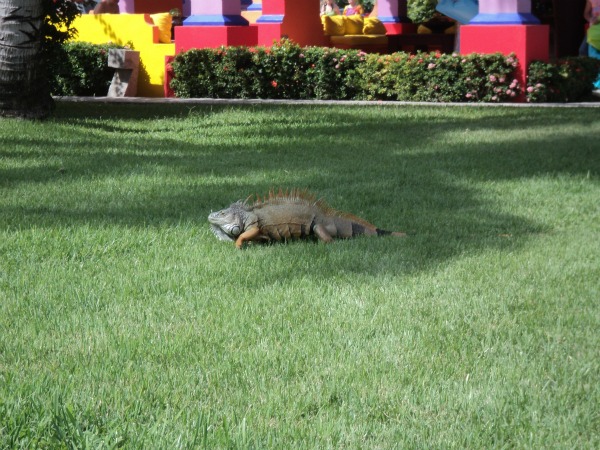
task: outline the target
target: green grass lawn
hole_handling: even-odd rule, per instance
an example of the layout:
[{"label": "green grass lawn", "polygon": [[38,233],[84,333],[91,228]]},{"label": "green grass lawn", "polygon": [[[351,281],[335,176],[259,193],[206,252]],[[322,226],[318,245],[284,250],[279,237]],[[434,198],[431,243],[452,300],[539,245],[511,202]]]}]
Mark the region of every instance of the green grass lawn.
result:
[{"label": "green grass lawn", "polygon": [[[600,109],[373,106],[216,106],[60,104],[53,118],[43,122],[0,120],[0,448],[338,448],[342,449],[435,448],[599,448],[600,439]],[[272,187],[308,188],[334,207],[365,218],[382,228],[408,232],[408,238],[362,238],[329,244],[302,242],[235,249],[233,244],[215,240],[206,221],[208,213],[254,193],[264,194]]]}]

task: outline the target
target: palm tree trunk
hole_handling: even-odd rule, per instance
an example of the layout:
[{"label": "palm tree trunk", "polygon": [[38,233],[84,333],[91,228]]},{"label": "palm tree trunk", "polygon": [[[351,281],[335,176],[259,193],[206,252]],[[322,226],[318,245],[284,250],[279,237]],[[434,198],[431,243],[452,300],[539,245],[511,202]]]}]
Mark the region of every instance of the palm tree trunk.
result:
[{"label": "palm tree trunk", "polygon": [[42,26],[44,15],[44,0],[0,0],[0,116],[12,116],[30,118],[44,118],[52,111],[54,103],[50,95],[42,54],[42,45],[43,41]]}]

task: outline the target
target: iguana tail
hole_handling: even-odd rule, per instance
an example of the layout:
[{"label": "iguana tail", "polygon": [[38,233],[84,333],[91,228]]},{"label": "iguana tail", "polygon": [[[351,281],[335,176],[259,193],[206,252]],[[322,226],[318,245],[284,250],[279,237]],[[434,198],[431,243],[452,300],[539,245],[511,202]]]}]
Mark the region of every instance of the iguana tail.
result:
[{"label": "iguana tail", "polygon": [[406,233],[400,232],[396,232],[392,231],[384,230],[377,228],[376,231],[377,235],[380,236],[384,236],[389,235],[399,237],[406,237]]},{"label": "iguana tail", "polygon": [[385,230],[378,228],[363,220],[362,219],[351,216],[350,219],[352,223],[352,237],[362,235],[392,236],[401,237],[405,237],[406,233]]}]

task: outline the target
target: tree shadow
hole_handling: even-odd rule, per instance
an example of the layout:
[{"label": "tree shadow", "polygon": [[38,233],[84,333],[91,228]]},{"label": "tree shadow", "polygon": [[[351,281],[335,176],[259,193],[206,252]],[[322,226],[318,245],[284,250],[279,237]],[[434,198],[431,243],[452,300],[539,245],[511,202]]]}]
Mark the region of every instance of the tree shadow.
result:
[{"label": "tree shadow", "polygon": [[[370,135],[368,143],[355,138],[357,109],[306,107],[302,127],[296,127],[287,107],[253,107],[163,105],[157,118],[156,108],[145,109],[137,105],[72,105],[59,110],[52,123],[72,130],[61,140],[12,135],[4,138],[0,158],[29,158],[47,163],[0,170],[0,189],[8,193],[24,186],[58,193],[85,180],[104,180],[113,184],[126,183],[130,191],[121,193],[118,187],[87,193],[80,199],[51,198],[25,205],[16,201],[6,204],[0,213],[0,228],[121,224],[134,227],[175,225],[183,221],[205,226],[208,213],[254,193],[265,194],[274,186],[307,188],[326,199],[334,207],[363,217],[382,228],[409,232],[408,239],[385,238],[374,243],[367,240],[335,247],[340,270],[375,274],[426,269],[467,251],[511,245],[511,237],[526,237],[550,231],[537,219],[498,210],[498,204],[478,192],[477,183],[510,181],[542,176],[597,176],[600,171],[596,136],[600,117],[594,110],[580,113],[535,109],[526,119],[520,110],[508,110],[499,115],[488,109],[451,117],[446,111],[416,110],[416,115],[372,114],[369,108],[359,109],[361,136]],[[577,149],[572,144],[572,136],[561,132],[544,134],[553,123],[558,127],[577,120]],[[333,113],[345,119],[345,125],[333,129],[328,122],[319,118]],[[378,257],[354,262],[357,247]],[[233,108],[239,113],[226,119],[226,133],[218,115]],[[506,133],[506,140],[484,139],[487,131]],[[136,188],[136,176],[156,184]],[[71,146],[90,148],[85,154],[70,151]],[[250,127],[256,121],[267,121],[270,127]],[[528,133],[514,133],[525,126]],[[181,118],[181,123],[162,119]],[[438,142],[449,142],[442,150]],[[481,136],[481,141],[471,139],[473,135]],[[110,124],[99,117],[112,119]]]}]

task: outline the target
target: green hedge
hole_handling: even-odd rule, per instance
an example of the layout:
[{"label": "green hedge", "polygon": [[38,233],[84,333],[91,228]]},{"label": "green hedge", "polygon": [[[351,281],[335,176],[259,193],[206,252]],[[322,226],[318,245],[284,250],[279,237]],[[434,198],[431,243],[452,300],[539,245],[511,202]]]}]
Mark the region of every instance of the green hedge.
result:
[{"label": "green hedge", "polygon": [[[177,97],[216,98],[312,99],[425,101],[442,102],[501,102],[513,100],[524,92],[527,102],[571,102],[584,100],[589,97],[600,68],[600,60],[584,57],[567,58],[554,63],[534,62],[530,65],[527,86],[520,86],[513,76],[518,63],[514,56],[471,54],[467,55],[431,53],[376,55],[358,51],[316,47],[299,47],[286,39],[270,47],[224,47],[217,49],[198,49],[178,54],[172,64],[173,78],[171,85]],[[79,42],[70,42],[63,45],[49,63],[51,94],[59,96],[106,96],[114,70],[107,65],[108,49],[122,47],[112,44],[97,45]]]},{"label": "green hedge", "polygon": [[269,47],[224,47],[217,49],[196,49],[177,55],[172,64],[174,78],[170,84],[177,97],[295,99],[329,99],[348,100],[352,99],[418,101],[493,101],[500,102],[517,96],[520,90],[513,77],[516,61],[513,56],[505,57],[499,54],[466,56],[418,53],[414,55],[403,53],[387,55],[367,54],[362,51],[315,47],[300,47],[286,40]]},{"label": "green hedge", "polygon": [[55,50],[48,66],[51,94],[57,96],[106,96],[115,70],[108,67],[108,50],[112,48],[123,48],[114,44],[105,44],[99,45],[82,42],[69,42],[64,44],[60,48]]},{"label": "green hedge", "polygon": [[223,47],[216,49],[196,49],[177,55],[172,64],[173,79],[170,85],[178,98],[218,98],[311,99],[424,101],[441,102],[503,102],[515,100],[523,93],[530,102],[555,101],[580,101],[591,94],[593,82],[600,68],[600,61],[585,57],[572,58],[553,64],[533,63],[527,86],[520,86],[514,75],[519,63],[514,55],[482,54],[461,55],[457,54],[424,53],[410,54],[401,52],[388,55],[367,54],[362,51],[315,47],[301,47],[285,40],[270,47]]},{"label": "green hedge", "polygon": [[369,55],[364,65],[359,68],[361,82],[360,99],[376,100],[422,101],[441,102],[500,102],[514,100],[520,94],[520,86],[514,75],[516,60],[514,56],[504,56],[500,54],[483,55],[477,54],[466,55],[431,53],[397,53],[389,55]]},{"label": "green hedge", "polygon": [[560,60],[556,63],[534,62],[530,64],[528,75],[527,97],[530,102],[561,102],[578,101],[586,98],[593,89],[593,84],[598,76],[600,68],[600,60],[587,57],[568,57]]},{"label": "green hedge", "polygon": [[357,96],[357,66],[366,57],[355,50],[344,53],[334,49],[315,47],[302,48],[285,40],[269,48],[259,47],[225,47],[218,49],[196,49],[177,55],[172,65],[175,78],[170,85],[178,97],[298,99],[351,99]]}]

